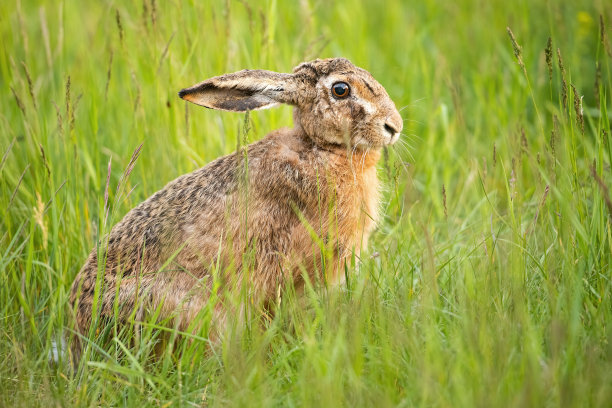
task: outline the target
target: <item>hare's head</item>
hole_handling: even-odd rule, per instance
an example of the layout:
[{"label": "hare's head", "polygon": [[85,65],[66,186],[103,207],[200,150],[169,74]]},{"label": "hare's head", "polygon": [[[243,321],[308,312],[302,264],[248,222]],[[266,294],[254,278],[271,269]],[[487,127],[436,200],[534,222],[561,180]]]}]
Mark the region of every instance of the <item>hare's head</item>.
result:
[{"label": "hare's head", "polygon": [[191,102],[210,108],[231,111],[242,111],[268,108],[282,102],[293,105],[295,124],[303,129],[306,134],[318,144],[357,147],[378,147],[396,142],[403,127],[403,121],[394,104],[383,87],[366,71],[353,65],[349,60],[341,58],[333,58],[302,63],[290,74],[259,70],[245,70],[212,78],[179,92],[180,97]]}]

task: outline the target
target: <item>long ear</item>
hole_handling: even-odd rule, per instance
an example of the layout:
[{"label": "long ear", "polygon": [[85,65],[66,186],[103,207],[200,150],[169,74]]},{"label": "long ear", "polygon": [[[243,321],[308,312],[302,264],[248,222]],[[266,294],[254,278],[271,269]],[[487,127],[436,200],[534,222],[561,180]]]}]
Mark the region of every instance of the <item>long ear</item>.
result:
[{"label": "long ear", "polygon": [[279,103],[295,104],[295,82],[294,75],[261,70],[244,70],[212,78],[180,91],[178,95],[185,100],[209,108],[228,111],[236,111],[241,112],[249,110],[263,109],[271,107]]}]

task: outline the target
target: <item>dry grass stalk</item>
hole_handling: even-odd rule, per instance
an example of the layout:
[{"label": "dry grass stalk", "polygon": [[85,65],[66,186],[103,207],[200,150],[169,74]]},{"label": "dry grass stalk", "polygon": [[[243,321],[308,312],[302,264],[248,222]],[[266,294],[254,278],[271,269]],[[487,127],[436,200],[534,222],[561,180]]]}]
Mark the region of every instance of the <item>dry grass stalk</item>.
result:
[{"label": "dry grass stalk", "polygon": [[7,208],[10,207],[22,182],[25,175],[30,166],[30,164],[28,163],[22,173],[13,192],[9,201]]},{"label": "dry grass stalk", "polygon": [[127,167],[118,186],[118,189],[122,182],[125,182],[131,173],[132,172],[140,153],[144,143],[141,143],[135,150],[132,155]]},{"label": "dry grass stalk", "polygon": [[167,55],[169,48],[170,45],[176,33],[176,31],[174,31],[170,37],[163,51],[159,61],[159,62],[157,71],[158,75],[161,70],[163,61]]},{"label": "dry grass stalk", "polygon": [[39,10],[40,27],[41,27],[42,34],[46,57],[48,66],[51,67],[52,65],[52,55],[50,43],[49,29],[48,28],[46,15],[44,7],[40,7]]},{"label": "dry grass stalk", "polygon": [[67,181],[67,179],[65,179],[57,189],[49,201],[45,204],[43,214],[47,214],[45,213],[49,210],[50,206],[60,190],[64,187]]},{"label": "dry grass stalk", "polygon": [[1,172],[8,157],[8,156],[12,149],[16,140],[16,138],[13,138],[11,141],[0,162],[0,172]]}]

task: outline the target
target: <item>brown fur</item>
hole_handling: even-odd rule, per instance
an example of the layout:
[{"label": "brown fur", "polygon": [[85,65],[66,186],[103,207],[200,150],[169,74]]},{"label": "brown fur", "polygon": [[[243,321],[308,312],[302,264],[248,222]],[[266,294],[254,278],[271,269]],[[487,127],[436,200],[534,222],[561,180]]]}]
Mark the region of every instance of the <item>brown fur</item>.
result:
[{"label": "brown fur", "polygon": [[[211,108],[240,111],[285,103],[293,104],[295,128],[277,130],[239,152],[220,158],[189,174],[181,176],[132,210],[111,230],[103,262],[100,312],[102,317],[112,317],[114,305],[118,304],[120,320],[134,313],[137,322],[161,304],[161,318],[174,317],[180,330],[185,330],[206,303],[213,289],[211,272],[218,263],[223,290],[242,290],[248,285],[251,300],[259,305],[275,299],[278,289],[288,284],[300,285],[304,271],[313,279],[339,280],[348,257],[364,248],[377,219],[379,194],[376,167],[382,145],[394,142],[402,128],[401,117],[382,86],[368,73],[344,59],[329,59],[300,64],[291,75],[264,71],[244,71],[213,78],[180,92],[182,98]],[[91,325],[96,281],[100,262],[95,248],[76,278],[71,290],[71,303],[75,306],[77,331],[85,334]],[[352,87],[349,99],[336,100],[328,89],[337,80],[346,82]],[[331,263],[325,266],[326,277],[316,275],[322,270],[319,247],[321,243],[331,250]],[[215,311],[215,321],[222,324],[231,309],[220,304]],[[244,253],[251,251],[253,255],[249,265],[244,265]]]}]

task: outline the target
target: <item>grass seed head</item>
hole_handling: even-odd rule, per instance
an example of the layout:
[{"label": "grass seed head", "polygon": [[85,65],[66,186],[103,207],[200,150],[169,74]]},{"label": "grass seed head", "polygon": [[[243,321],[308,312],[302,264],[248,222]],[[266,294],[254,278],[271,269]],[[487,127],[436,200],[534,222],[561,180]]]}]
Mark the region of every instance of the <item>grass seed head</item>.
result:
[{"label": "grass seed head", "polygon": [[556,149],[555,144],[558,137],[558,132],[559,126],[558,119],[557,115],[553,115],[553,124],[551,132],[550,141],[550,147],[553,158],[557,159],[556,158]]},{"label": "grass seed head", "polygon": [[493,167],[495,167],[496,163],[496,146],[494,143],[493,148],[492,159],[493,163]]},{"label": "grass seed head", "polygon": [[442,186],[442,196],[443,200],[444,212],[445,218],[447,218],[447,201],[446,192],[444,184]]},{"label": "grass seed head", "polygon": [[600,40],[603,47],[610,58],[612,58],[612,48],[610,45],[609,40],[606,34],[605,26],[603,16],[604,15],[600,14],[600,21],[599,19],[600,27]]},{"label": "grass seed head", "polygon": [[24,105],[16,92],[12,86],[10,88],[16,101],[16,103],[18,107],[25,116],[25,109]]},{"label": "grass seed head", "polygon": [[56,111],[56,115],[58,124],[58,129],[60,134],[63,134],[63,121],[60,108],[59,107],[55,101],[52,102],[54,106]]},{"label": "grass seed head", "polygon": [[521,135],[521,147],[523,152],[527,152],[528,150],[528,142],[526,137],[526,133],[524,127],[521,127],[520,131]]},{"label": "grass seed head", "polygon": [[553,57],[552,52],[552,41],[551,37],[549,37],[547,43],[547,45],[545,49],[545,56],[549,74],[549,81],[552,82],[552,61]]},{"label": "grass seed head", "polygon": [[157,13],[156,0],[151,0],[151,23],[153,28],[155,28],[157,20]]},{"label": "grass seed head", "polygon": [[66,118],[70,118],[70,95],[71,81],[70,76],[68,76],[66,81],[65,92],[65,106],[66,112],[65,114]]},{"label": "grass seed head", "polygon": [[117,8],[116,11],[116,16],[115,14],[116,19],[116,23],[118,28],[120,43],[123,44],[124,33],[121,21],[120,13],[119,12]]},{"label": "grass seed head", "polygon": [[104,98],[107,99],[108,91],[110,83],[112,70],[111,71],[114,53],[111,49],[110,53],[109,62],[107,71]]},{"label": "grass seed head", "polygon": [[514,54],[517,60],[518,64],[521,68],[523,71],[525,75],[527,75],[525,65],[522,58],[522,49],[516,40],[516,39],[512,31],[509,27],[507,27],[507,31],[509,35],[513,48]]},{"label": "grass seed head", "polygon": [[32,79],[26,64],[24,63],[26,62],[21,61],[21,64],[23,68],[25,73],[28,86],[29,93],[35,110],[37,107],[37,105],[35,96],[33,88],[33,84]]},{"label": "grass seed head", "polygon": [[562,86],[561,92],[561,96],[564,110],[565,109],[567,108],[567,83],[565,77],[565,71],[562,58],[560,49],[558,47],[557,52],[558,62],[559,68],[561,75],[561,88]]},{"label": "grass seed head", "polygon": [[576,115],[576,122],[580,129],[582,134],[584,134],[584,120],[582,106],[582,97],[578,93],[574,85],[572,83],[571,85],[573,96],[574,108]]},{"label": "grass seed head", "polygon": [[51,172],[49,167],[47,158],[45,152],[44,148],[43,148],[42,144],[39,143],[39,148],[43,162],[44,165],[47,172],[47,176],[49,177]]}]

